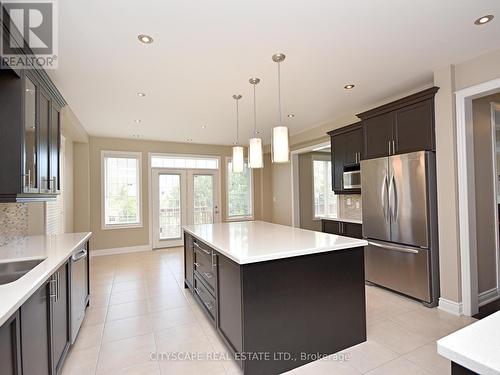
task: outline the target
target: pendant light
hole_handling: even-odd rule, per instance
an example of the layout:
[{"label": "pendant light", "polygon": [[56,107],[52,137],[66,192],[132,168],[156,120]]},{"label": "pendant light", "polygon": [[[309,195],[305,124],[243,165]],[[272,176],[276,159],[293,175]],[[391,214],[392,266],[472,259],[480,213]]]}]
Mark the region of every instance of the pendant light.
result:
[{"label": "pendant light", "polygon": [[256,117],[256,85],[260,82],[260,78],[250,78],[249,81],[253,86],[254,96],[254,124],[253,137],[249,141],[249,168],[257,169],[258,168],[263,168],[263,154],[262,139],[257,136],[257,130],[256,126],[257,122]]},{"label": "pendant light", "polygon": [[284,61],[286,56],[281,53],[277,53],[272,56],[272,60],[278,64],[278,96],[279,118],[279,124],[272,129],[272,145],[271,149],[272,155],[272,159],[273,163],[283,163],[290,162],[289,137],[288,131],[287,127],[283,125],[282,119],[281,96],[281,86],[280,67],[280,63]]},{"label": "pendant light", "polygon": [[234,94],[233,98],[236,102],[236,140],[232,149],[232,169],[233,173],[242,173],[244,168],[244,150],[242,146],[239,146],[239,104],[238,106],[239,101],[243,96],[238,94],[239,95]]}]

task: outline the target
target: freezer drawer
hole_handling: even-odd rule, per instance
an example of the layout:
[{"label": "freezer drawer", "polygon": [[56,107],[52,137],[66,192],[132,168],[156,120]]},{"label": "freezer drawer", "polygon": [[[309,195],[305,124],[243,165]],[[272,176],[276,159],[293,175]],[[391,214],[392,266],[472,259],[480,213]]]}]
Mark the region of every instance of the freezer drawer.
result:
[{"label": "freezer drawer", "polygon": [[430,251],[426,249],[422,249],[383,243],[378,241],[369,241],[369,245],[365,247],[365,277],[367,281],[399,292],[420,300],[430,303],[431,298],[430,257]]}]

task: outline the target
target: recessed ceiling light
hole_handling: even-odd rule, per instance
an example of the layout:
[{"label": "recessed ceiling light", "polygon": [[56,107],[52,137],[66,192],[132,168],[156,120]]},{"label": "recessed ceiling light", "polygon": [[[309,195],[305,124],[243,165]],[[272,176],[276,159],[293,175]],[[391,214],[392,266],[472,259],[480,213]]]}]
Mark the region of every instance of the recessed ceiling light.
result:
[{"label": "recessed ceiling light", "polygon": [[136,119],[133,121],[137,124],[141,123],[141,120],[140,119]]},{"label": "recessed ceiling light", "polygon": [[151,44],[153,42],[153,38],[151,36],[144,34],[139,34],[138,37],[139,41],[145,44]]},{"label": "recessed ceiling light", "polygon": [[146,94],[142,92],[138,92],[137,95],[137,96],[141,97],[145,97],[146,95]]},{"label": "recessed ceiling light", "polygon": [[494,16],[492,15],[486,15],[481,17],[476,20],[475,20],[474,24],[477,25],[483,25],[493,20]]},{"label": "recessed ceiling light", "polygon": [[286,116],[289,118],[293,118],[296,116],[292,113],[291,113]]},{"label": "recessed ceiling light", "polygon": [[349,85],[345,85],[344,88],[344,89],[349,90],[354,88],[356,86],[353,84],[347,84]]}]

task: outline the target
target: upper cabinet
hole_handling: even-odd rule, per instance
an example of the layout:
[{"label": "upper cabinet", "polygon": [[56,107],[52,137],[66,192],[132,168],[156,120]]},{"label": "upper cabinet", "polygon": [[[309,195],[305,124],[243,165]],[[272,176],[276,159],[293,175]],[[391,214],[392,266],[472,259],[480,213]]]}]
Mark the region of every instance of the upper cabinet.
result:
[{"label": "upper cabinet", "polygon": [[334,130],[328,133],[331,138],[332,181],[332,185],[333,191],[337,194],[356,194],[360,193],[360,189],[349,189],[343,186],[343,176],[344,172],[353,169],[359,169],[359,165],[362,153],[362,129],[361,124],[359,121],[358,123]]},{"label": "upper cabinet", "polygon": [[0,202],[17,202],[54,199],[60,191],[60,139],[61,135],[60,110],[65,104],[64,100],[45,72],[41,70],[24,70],[18,75],[13,70],[0,70],[0,101],[2,108],[0,115],[0,167],[2,171],[0,175]]},{"label": "upper cabinet", "polygon": [[434,116],[434,97],[439,88],[433,87],[396,101],[357,115],[362,121],[362,130],[363,148],[362,159],[368,159],[423,150],[435,150],[435,142],[434,131],[435,127]]}]

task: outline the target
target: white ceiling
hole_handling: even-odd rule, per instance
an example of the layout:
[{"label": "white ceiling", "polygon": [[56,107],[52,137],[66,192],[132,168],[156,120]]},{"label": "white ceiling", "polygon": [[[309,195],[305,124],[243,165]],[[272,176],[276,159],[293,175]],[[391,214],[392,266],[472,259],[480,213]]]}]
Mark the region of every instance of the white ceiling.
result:
[{"label": "white ceiling", "polygon": [[[257,86],[258,126],[268,141],[271,127],[277,123],[277,99],[276,66],[270,58],[274,52],[284,52],[287,56],[282,68],[284,118],[292,134],[353,112],[386,98],[432,83],[433,68],[462,61],[500,47],[500,0],[426,0],[412,1],[390,0],[308,0],[256,0],[248,1],[226,0],[198,1],[174,0],[86,0],[59,0],[59,69],[49,73],[90,135],[128,138],[138,133],[141,138],[184,142],[189,138],[197,143],[230,144],[235,140],[235,109],[232,94],[240,93],[244,96],[240,103],[240,141],[245,143],[251,134],[253,109],[252,88],[247,79],[255,75],[263,81]],[[487,25],[475,26],[472,21],[485,14],[493,14],[497,17]],[[149,34],[155,39],[152,45],[144,45],[137,40],[137,34]],[[355,82],[356,89],[347,91],[342,86]],[[139,99],[136,92],[145,92],[147,96]],[[286,113],[295,113],[294,119],[287,118]],[[134,119],[141,119],[141,125],[134,124]]]}]

